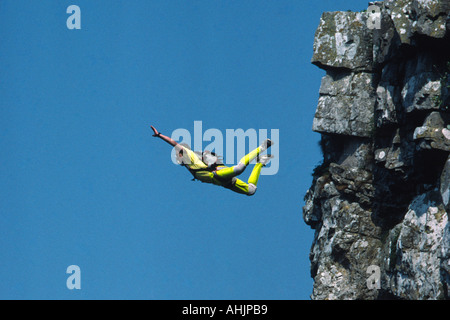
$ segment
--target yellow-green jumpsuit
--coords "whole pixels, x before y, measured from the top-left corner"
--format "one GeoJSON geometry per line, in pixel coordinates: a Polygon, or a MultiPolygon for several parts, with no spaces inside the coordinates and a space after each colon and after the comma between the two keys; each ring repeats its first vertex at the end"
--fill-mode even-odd
{"type": "Polygon", "coordinates": [[[230,167],[222,165],[217,167],[213,172],[201,169],[208,168],[194,151],[182,146],[183,150],[183,163],[187,168],[192,170],[195,178],[203,182],[218,185],[230,189],[235,192],[251,196],[256,192],[257,184],[263,164],[258,162],[252,171],[247,183],[235,177],[243,172],[250,162],[258,156],[262,152],[260,146],[242,158],[237,165],[230,167]]]}

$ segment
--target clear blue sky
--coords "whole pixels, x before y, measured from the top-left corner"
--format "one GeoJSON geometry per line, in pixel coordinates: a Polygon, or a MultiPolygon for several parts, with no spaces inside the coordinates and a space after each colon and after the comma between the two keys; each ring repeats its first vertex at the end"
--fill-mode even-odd
{"type": "MultiPolygon", "coordinates": [[[[308,256],[314,233],[302,220],[303,197],[312,182],[311,172],[321,159],[318,134],[310,131],[323,71],[310,64],[314,34],[322,11],[362,10],[367,7],[367,1],[231,0],[134,0],[130,1],[82,0],[1,0],[0,5],[0,218],[0,299],[309,299],[312,289],[308,256]],[[150,123],[168,135],[177,128],[193,130],[194,120],[202,120],[204,129],[280,129],[280,169],[276,176],[261,176],[256,196],[246,197],[222,188],[191,181],[188,171],[170,162],[170,147],[151,136],[150,123]],[[66,267],[75,264],[81,268],[81,291],[66,288],[66,267]],[[71,3],[81,7],[81,30],[68,30],[66,9],[71,3]]],[[[242,174],[246,180],[251,169],[242,174]]]]}

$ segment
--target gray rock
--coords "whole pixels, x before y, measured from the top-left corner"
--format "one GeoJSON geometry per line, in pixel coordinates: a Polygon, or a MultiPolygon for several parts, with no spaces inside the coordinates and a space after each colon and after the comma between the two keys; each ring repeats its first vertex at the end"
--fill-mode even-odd
{"type": "Polygon", "coordinates": [[[372,74],[363,72],[346,74],[342,76],[336,77],[335,72],[330,71],[322,80],[319,100],[315,116],[313,122],[313,130],[318,132],[350,135],[362,137],[370,137],[373,131],[374,121],[375,91],[372,85],[372,74]]]}
{"type": "Polygon", "coordinates": [[[311,299],[449,299],[450,275],[450,227],[448,221],[450,206],[450,68],[443,54],[448,47],[450,1],[424,0],[375,2],[381,11],[381,29],[368,31],[364,13],[339,12],[324,13],[317,29],[312,62],[328,72],[322,79],[317,107],[312,129],[322,134],[323,163],[314,170],[313,182],[304,199],[303,220],[316,231],[310,253],[311,275],[314,280],[311,299]],[[379,270],[378,287],[371,286],[372,270],[379,270]]]}
{"type": "Polygon", "coordinates": [[[426,149],[438,149],[446,151],[450,151],[450,131],[445,127],[445,123],[449,122],[450,118],[448,115],[437,112],[432,112],[425,120],[424,124],[421,126],[416,128],[414,132],[414,139],[418,141],[421,148],[426,149]]]}
{"type": "Polygon", "coordinates": [[[395,232],[399,232],[397,237],[393,237],[388,245],[391,251],[385,268],[386,272],[384,276],[385,285],[395,296],[405,299],[445,299],[445,285],[441,280],[441,259],[444,255],[447,260],[443,265],[448,265],[448,246],[444,246],[445,231],[448,227],[448,214],[438,200],[437,194],[433,191],[416,197],[412,202],[402,222],[395,232]]]}
{"type": "Polygon", "coordinates": [[[313,49],[314,51],[311,62],[322,68],[327,69],[331,67],[338,68],[345,68],[357,71],[363,70],[368,71],[372,70],[372,54],[371,50],[372,46],[372,35],[370,31],[367,27],[367,18],[366,14],[357,12],[325,12],[321,15],[319,26],[316,32],[313,49]]]}
{"type": "Polygon", "coordinates": [[[444,38],[448,32],[446,25],[450,11],[450,2],[446,0],[416,0],[412,2],[411,9],[415,14],[415,18],[412,23],[415,32],[419,34],[435,38],[444,38]]]}
{"type": "Polygon", "coordinates": [[[433,38],[444,38],[447,33],[446,23],[450,9],[450,5],[448,1],[444,0],[389,0],[384,2],[384,5],[394,24],[395,30],[399,36],[402,44],[413,44],[412,38],[417,34],[427,36],[433,38]]]}
{"type": "Polygon", "coordinates": [[[434,70],[433,72],[433,62],[427,54],[419,54],[416,59],[409,60],[405,67],[405,77],[401,93],[403,106],[407,113],[416,110],[435,110],[440,108],[435,102],[435,99],[441,95],[441,86],[440,75],[434,70]]]}
{"type": "Polygon", "coordinates": [[[387,10],[385,10],[383,2],[375,2],[375,4],[380,7],[381,11],[380,19],[380,29],[373,29],[373,61],[375,66],[384,64],[385,63],[397,55],[400,47],[402,43],[401,42],[400,37],[394,26],[394,23],[389,14],[387,10]]]}
{"type": "Polygon", "coordinates": [[[448,213],[450,210],[450,154],[446,162],[440,178],[440,191],[442,198],[443,203],[448,213]]]}

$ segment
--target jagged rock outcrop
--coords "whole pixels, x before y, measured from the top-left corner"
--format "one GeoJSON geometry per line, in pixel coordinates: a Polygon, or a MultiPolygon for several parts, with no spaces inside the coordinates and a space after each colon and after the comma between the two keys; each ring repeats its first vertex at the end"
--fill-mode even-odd
{"type": "Polygon", "coordinates": [[[367,23],[369,12],[326,12],[322,15],[315,37],[312,63],[326,71],[321,84],[318,103],[312,130],[321,133],[322,163],[314,170],[312,187],[306,192],[303,220],[316,231],[310,253],[311,273],[314,280],[312,299],[449,299],[450,271],[450,225],[448,221],[450,204],[450,0],[390,0],[371,3],[379,8],[380,29],[370,29],[367,23]]]}

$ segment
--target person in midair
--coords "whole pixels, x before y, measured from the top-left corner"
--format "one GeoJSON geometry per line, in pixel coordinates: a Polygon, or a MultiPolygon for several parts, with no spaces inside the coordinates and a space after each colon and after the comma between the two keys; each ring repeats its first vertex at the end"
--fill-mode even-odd
{"type": "Polygon", "coordinates": [[[273,156],[268,154],[266,155],[259,155],[268,149],[273,144],[271,140],[267,139],[258,147],[243,157],[236,166],[229,167],[225,166],[218,158],[215,154],[207,151],[199,154],[191,150],[188,144],[179,144],[171,138],[160,133],[155,127],[150,126],[154,133],[153,136],[161,139],[175,148],[176,152],[177,162],[188,169],[195,179],[205,183],[211,183],[231,190],[238,193],[250,196],[254,195],[257,189],[257,185],[261,170],[270,160],[273,156]],[[257,161],[251,173],[247,183],[237,178],[238,175],[242,174],[251,161],[255,159],[256,157],[257,161]]]}

